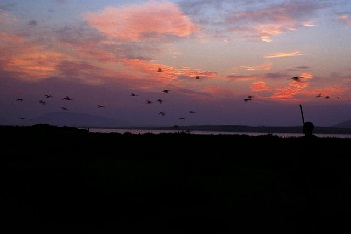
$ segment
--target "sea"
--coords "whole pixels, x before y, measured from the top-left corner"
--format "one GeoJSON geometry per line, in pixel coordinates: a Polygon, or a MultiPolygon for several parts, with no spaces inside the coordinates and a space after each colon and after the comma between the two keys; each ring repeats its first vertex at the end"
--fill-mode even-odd
{"type": "MultiPolygon", "coordinates": [[[[103,133],[118,133],[125,134],[123,133],[139,134],[145,134],[150,133],[154,134],[167,133],[178,133],[183,131],[181,130],[177,130],[173,129],[167,130],[145,129],[134,129],[136,128],[131,129],[102,128],[90,128],[89,130],[90,132],[103,133]]],[[[186,132],[191,134],[210,135],[244,135],[255,136],[266,135],[269,133],[263,132],[232,132],[224,131],[226,132],[214,131],[205,131],[191,130],[193,131],[188,131],[186,132]]],[[[313,134],[319,137],[334,138],[351,138],[351,134],[313,134]]],[[[270,133],[273,135],[285,138],[292,137],[299,137],[303,136],[303,133],[270,133]]]]}

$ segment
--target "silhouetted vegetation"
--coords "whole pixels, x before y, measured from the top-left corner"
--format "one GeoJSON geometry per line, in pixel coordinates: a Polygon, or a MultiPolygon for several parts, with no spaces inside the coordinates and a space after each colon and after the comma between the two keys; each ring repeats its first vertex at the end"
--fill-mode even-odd
{"type": "Polygon", "coordinates": [[[351,144],[351,138],[318,138],[311,140],[306,140],[302,137],[281,138],[270,134],[260,136],[238,135],[197,135],[185,132],[156,134],[106,133],[94,133],[87,130],[46,125],[37,125],[30,127],[0,127],[2,139],[1,174],[2,181],[1,192],[3,223],[12,224],[7,231],[15,233],[18,228],[25,226],[28,231],[44,229],[49,233],[64,233],[68,230],[80,233],[90,231],[101,233],[111,227],[123,233],[159,232],[164,233],[290,233],[324,231],[335,233],[348,227],[348,219],[351,207],[350,198],[350,168],[351,158],[346,152],[351,144]]]}

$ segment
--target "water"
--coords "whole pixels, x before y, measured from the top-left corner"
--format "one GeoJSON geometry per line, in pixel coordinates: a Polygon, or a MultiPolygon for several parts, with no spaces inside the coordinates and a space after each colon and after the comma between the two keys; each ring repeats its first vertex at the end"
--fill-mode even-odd
{"type": "MultiPolygon", "coordinates": [[[[90,128],[89,130],[90,132],[103,133],[120,133],[122,134],[128,132],[134,134],[143,134],[150,133],[154,134],[165,133],[178,133],[182,131],[178,130],[161,130],[139,129],[117,129],[97,128],[90,128]]],[[[194,134],[211,135],[246,135],[255,136],[266,135],[269,133],[255,132],[231,132],[209,131],[199,131],[193,130],[188,133],[194,134]]],[[[343,138],[351,138],[351,134],[315,134],[316,136],[321,137],[343,138]]],[[[273,133],[271,134],[276,136],[283,137],[300,137],[304,135],[301,133],[273,133]]]]}

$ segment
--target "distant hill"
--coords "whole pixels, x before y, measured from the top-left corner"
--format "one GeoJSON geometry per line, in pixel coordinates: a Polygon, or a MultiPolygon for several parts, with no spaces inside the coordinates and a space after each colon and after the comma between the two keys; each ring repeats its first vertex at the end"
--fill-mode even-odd
{"type": "Polygon", "coordinates": [[[25,122],[26,125],[45,124],[53,125],[58,126],[81,127],[94,128],[92,127],[101,128],[108,127],[112,128],[117,127],[126,127],[130,125],[129,123],[121,120],[114,119],[98,116],[83,113],[61,112],[51,112],[31,119],[27,119],[25,122]]]}
{"type": "Polygon", "coordinates": [[[351,128],[351,120],[347,120],[345,121],[340,123],[333,126],[333,127],[338,128],[351,128]]]}

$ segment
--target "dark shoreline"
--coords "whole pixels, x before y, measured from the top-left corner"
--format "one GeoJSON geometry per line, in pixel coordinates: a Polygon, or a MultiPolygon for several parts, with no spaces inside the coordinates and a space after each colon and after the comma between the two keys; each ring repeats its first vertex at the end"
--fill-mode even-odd
{"type": "Polygon", "coordinates": [[[270,134],[262,136],[236,135],[197,135],[184,132],[160,134],[102,133],[93,133],[85,129],[40,125],[31,127],[16,127],[0,128],[2,138],[1,175],[2,181],[1,192],[3,227],[7,228],[4,233],[19,233],[22,227],[26,232],[43,230],[47,233],[62,233],[71,230],[76,234],[91,231],[98,233],[105,232],[138,233],[142,232],[165,233],[293,233],[318,232],[325,231],[329,233],[350,233],[349,219],[351,212],[351,158],[347,153],[351,144],[351,139],[335,138],[320,138],[309,140],[302,137],[281,138],[270,134]]]}
{"type": "MultiPolygon", "coordinates": [[[[250,133],[255,132],[271,134],[278,133],[302,133],[302,126],[257,126],[235,125],[194,125],[184,126],[177,125],[173,126],[126,126],[122,127],[118,126],[114,127],[88,126],[71,127],[67,126],[60,126],[60,129],[64,127],[74,129],[72,128],[87,129],[93,128],[106,129],[131,129],[154,130],[167,130],[192,131],[203,131],[212,132],[210,131],[219,132],[241,132],[239,133],[246,132],[250,133]]],[[[351,134],[351,128],[331,127],[325,127],[315,126],[314,133],[319,134],[351,134]]],[[[19,128],[31,128],[37,126],[54,126],[56,125],[42,124],[37,124],[35,125],[26,126],[8,125],[0,125],[0,129],[19,128]]]]}
{"type": "MultiPolygon", "coordinates": [[[[142,126],[138,127],[134,126],[128,127],[116,127],[115,129],[134,129],[155,130],[173,130],[196,131],[203,131],[226,132],[248,132],[273,133],[271,134],[278,133],[302,133],[302,126],[280,127],[258,126],[233,125],[232,125],[191,125],[187,126],[171,126],[169,127],[165,126],[153,127],[149,126],[149,127],[142,126]]],[[[315,134],[351,134],[351,128],[324,127],[316,126],[314,130],[315,134]]],[[[104,128],[107,129],[112,129],[114,128],[104,128]]],[[[96,128],[102,128],[101,126],[96,128]]]]}

